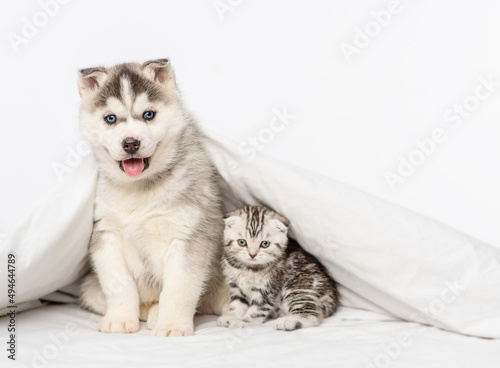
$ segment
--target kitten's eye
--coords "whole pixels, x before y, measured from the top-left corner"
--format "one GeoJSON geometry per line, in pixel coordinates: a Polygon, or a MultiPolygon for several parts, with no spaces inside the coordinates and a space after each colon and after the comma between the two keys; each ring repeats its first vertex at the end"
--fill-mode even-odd
{"type": "Polygon", "coordinates": [[[109,125],[113,125],[112,124],[116,123],[117,119],[116,116],[117,115],[111,114],[104,117],[105,122],[109,125]]]}
{"type": "Polygon", "coordinates": [[[270,242],[268,241],[262,241],[260,245],[262,248],[266,248],[270,246],[270,242]]]}
{"type": "Polygon", "coordinates": [[[239,246],[243,247],[247,245],[247,244],[246,240],[242,239],[240,239],[237,241],[239,246]]]}
{"type": "Polygon", "coordinates": [[[143,118],[148,121],[153,120],[156,114],[154,111],[145,111],[143,114],[143,118]]]}

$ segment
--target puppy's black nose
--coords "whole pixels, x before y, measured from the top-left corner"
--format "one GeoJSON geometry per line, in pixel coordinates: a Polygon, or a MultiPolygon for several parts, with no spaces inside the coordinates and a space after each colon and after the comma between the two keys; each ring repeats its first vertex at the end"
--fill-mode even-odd
{"type": "Polygon", "coordinates": [[[122,141],[122,146],[125,151],[130,154],[134,154],[139,150],[140,146],[140,141],[134,138],[128,137],[122,141]]]}

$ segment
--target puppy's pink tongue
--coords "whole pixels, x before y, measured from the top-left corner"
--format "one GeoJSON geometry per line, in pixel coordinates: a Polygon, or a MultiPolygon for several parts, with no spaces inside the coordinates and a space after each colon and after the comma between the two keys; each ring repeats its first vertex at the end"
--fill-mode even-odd
{"type": "Polygon", "coordinates": [[[134,177],[140,175],[144,169],[144,160],[142,159],[129,159],[123,161],[123,166],[125,173],[131,177],[134,177]]]}

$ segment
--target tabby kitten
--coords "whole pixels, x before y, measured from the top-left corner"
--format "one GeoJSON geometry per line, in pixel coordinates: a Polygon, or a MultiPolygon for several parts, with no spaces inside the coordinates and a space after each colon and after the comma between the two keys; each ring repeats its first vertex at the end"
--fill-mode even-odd
{"type": "Polygon", "coordinates": [[[225,327],[242,327],[262,324],[268,320],[279,317],[276,321],[275,328],[279,330],[292,330],[304,327],[318,326],[324,318],[334,314],[339,304],[339,296],[335,282],[328,274],[326,270],[314,257],[303,250],[296,241],[287,237],[289,221],[278,213],[260,206],[248,206],[225,214],[224,251],[222,262],[223,270],[229,284],[231,299],[228,312],[218,319],[218,325],[225,327]]]}

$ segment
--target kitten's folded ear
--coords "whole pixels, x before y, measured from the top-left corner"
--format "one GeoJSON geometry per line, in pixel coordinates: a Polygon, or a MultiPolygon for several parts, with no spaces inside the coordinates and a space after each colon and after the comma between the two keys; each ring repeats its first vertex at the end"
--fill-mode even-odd
{"type": "Polygon", "coordinates": [[[237,209],[230,212],[226,213],[223,217],[225,224],[229,228],[236,223],[236,221],[240,218],[241,212],[239,209],[237,209]]]}
{"type": "Polygon", "coordinates": [[[270,218],[270,223],[272,223],[279,230],[285,233],[286,235],[289,225],[290,225],[290,221],[288,219],[281,215],[277,213],[273,213],[270,218]]]}
{"type": "Polygon", "coordinates": [[[239,216],[241,215],[241,211],[240,209],[236,209],[234,210],[229,212],[225,214],[224,214],[223,218],[226,219],[233,216],[239,216]]]}

